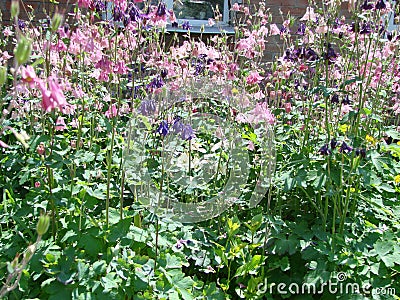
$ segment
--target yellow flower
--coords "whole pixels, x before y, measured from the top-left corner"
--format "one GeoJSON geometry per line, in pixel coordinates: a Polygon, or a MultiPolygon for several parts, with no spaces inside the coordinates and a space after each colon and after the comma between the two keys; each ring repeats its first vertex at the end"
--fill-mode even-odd
{"type": "Polygon", "coordinates": [[[367,142],[372,144],[375,145],[376,141],[377,140],[373,139],[375,138],[369,135],[368,136],[367,134],[365,139],[367,142]]]}
{"type": "Polygon", "coordinates": [[[342,124],[344,125],[340,125],[338,129],[341,133],[345,134],[349,128],[350,126],[346,124],[342,124]]]}
{"type": "Polygon", "coordinates": [[[399,174],[395,176],[394,179],[394,180],[396,184],[399,183],[400,183],[400,174],[399,174]]]}

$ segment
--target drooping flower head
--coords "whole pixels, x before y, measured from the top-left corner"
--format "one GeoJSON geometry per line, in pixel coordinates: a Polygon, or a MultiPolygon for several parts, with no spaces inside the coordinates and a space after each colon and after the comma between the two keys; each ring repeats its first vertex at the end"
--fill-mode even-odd
{"type": "Polygon", "coordinates": [[[159,126],[156,131],[156,133],[158,133],[163,136],[166,136],[169,132],[169,127],[167,121],[163,120],[159,125],[159,126]]]}

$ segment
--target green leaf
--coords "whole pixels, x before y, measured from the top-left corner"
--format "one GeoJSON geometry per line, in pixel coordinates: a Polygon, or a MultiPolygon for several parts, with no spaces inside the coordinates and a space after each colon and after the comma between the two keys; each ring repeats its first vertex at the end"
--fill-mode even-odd
{"type": "Polygon", "coordinates": [[[236,272],[234,277],[243,276],[247,275],[248,274],[254,273],[260,266],[261,259],[261,255],[254,255],[251,260],[251,261],[239,267],[236,272]]]}

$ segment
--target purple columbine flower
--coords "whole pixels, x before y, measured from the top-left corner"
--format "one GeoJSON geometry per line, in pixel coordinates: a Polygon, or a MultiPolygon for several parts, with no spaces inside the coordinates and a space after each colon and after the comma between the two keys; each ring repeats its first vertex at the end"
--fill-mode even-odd
{"type": "Polygon", "coordinates": [[[158,76],[156,77],[147,85],[147,89],[152,90],[158,88],[162,88],[160,87],[164,86],[164,82],[161,77],[162,76],[158,76]]]}
{"type": "Polygon", "coordinates": [[[156,109],[156,103],[154,100],[150,99],[151,100],[146,100],[142,101],[140,106],[138,110],[141,114],[145,116],[149,116],[155,113],[156,109]]]}
{"type": "Polygon", "coordinates": [[[313,49],[309,48],[306,50],[305,57],[306,59],[310,61],[316,61],[318,59],[318,55],[313,49]]]}
{"type": "Polygon", "coordinates": [[[331,149],[334,150],[336,147],[338,143],[336,139],[334,137],[330,142],[331,149]]]}
{"type": "Polygon", "coordinates": [[[352,151],[353,150],[351,146],[350,148],[349,144],[348,146],[347,143],[343,141],[340,147],[339,152],[343,153],[342,152],[348,153],[352,151]]]}
{"type": "Polygon", "coordinates": [[[373,7],[373,5],[369,3],[368,4],[368,0],[363,1],[365,2],[360,6],[361,9],[366,10],[371,10],[373,7]]]}
{"type": "Polygon", "coordinates": [[[190,30],[192,27],[189,22],[190,21],[185,21],[184,23],[183,21],[182,28],[185,30],[190,30]]]}
{"type": "Polygon", "coordinates": [[[379,10],[387,8],[386,7],[386,5],[384,1],[382,0],[380,0],[376,3],[375,8],[375,9],[379,10]]]}
{"type": "Polygon", "coordinates": [[[371,26],[369,22],[365,22],[361,25],[360,34],[368,34],[372,32],[371,26]]]}
{"type": "Polygon", "coordinates": [[[106,7],[103,1],[99,0],[95,0],[94,3],[94,8],[96,11],[96,12],[100,13],[105,11],[106,9],[106,7]]]}
{"type": "Polygon", "coordinates": [[[18,26],[20,30],[23,30],[26,26],[26,24],[24,20],[18,19],[18,26]]]}
{"type": "Polygon", "coordinates": [[[356,149],[356,154],[357,156],[361,156],[363,158],[367,157],[366,156],[366,149],[364,148],[360,149],[356,149]]]}
{"type": "Polygon", "coordinates": [[[156,133],[158,133],[163,136],[165,136],[169,133],[169,129],[167,121],[163,120],[160,124],[157,130],[156,129],[156,133]]]}
{"type": "Polygon", "coordinates": [[[334,104],[335,102],[335,104],[339,103],[339,96],[336,94],[334,94],[331,98],[331,103],[334,104]]]}
{"type": "Polygon", "coordinates": [[[342,104],[345,105],[350,105],[351,103],[350,99],[348,95],[347,94],[343,100],[342,99],[342,104]]]}
{"type": "Polygon", "coordinates": [[[184,125],[182,122],[180,117],[178,116],[174,118],[174,122],[172,126],[172,128],[174,131],[174,132],[178,134],[181,133],[184,125]]]}
{"type": "Polygon", "coordinates": [[[326,60],[328,60],[329,63],[334,63],[337,57],[337,55],[334,50],[331,44],[329,42],[328,46],[327,51],[324,56],[326,60]]]}
{"type": "Polygon", "coordinates": [[[296,32],[296,34],[303,35],[305,34],[306,25],[303,23],[302,22],[299,26],[299,27],[296,32]]]}
{"type": "Polygon", "coordinates": [[[142,18],[141,12],[140,11],[134,3],[130,3],[129,7],[128,8],[128,13],[130,21],[135,22],[140,21],[142,18]]]}
{"type": "Polygon", "coordinates": [[[166,15],[166,6],[164,2],[160,2],[158,6],[156,14],[158,17],[162,17],[166,15]]]}
{"type": "Polygon", "coordinates": [[[184,126],[181,132],[181,138],[184,140],[190,140],[195,136],[194,133],[193,128],[189,125],[184,125],[184,126]]]}
{"type": "Polygon", "coordinates": [[[323,155],[329,155],[331,152],[328,147],[328,144],[325,144],[324,146],[320,148],[318,152],[323,155]]]}

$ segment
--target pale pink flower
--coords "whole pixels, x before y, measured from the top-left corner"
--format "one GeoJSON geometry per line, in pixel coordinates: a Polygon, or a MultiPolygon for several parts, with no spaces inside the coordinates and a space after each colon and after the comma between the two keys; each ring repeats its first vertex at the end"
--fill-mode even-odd
{"type": "Polygon", "coordinates": [[[280,33],[280,31],[276,24],[271,24],[270,27],[270,35],[279,35],[280,33]]]}
{"type": "Polygon", "coordinates": [[[317,19],[317,14],[315,14],[314,9],[311,7],[307,7],[306,12],[304,15],[300,20],[303,21],[314,21],[314,23],[317,19]]]}
{"type": "Polygon", "coordinates": [[[34,183],[35,188],[39,188],[41,185],[41,183],[37,181],[34,183]]]}
{"type": "Polygon", "coordinates": [[[260,100],[264,99],[265,97],[265,95],[262,91],[262,90],[258,91],[257,93],[253,94],[253,97],[254,99],[259,101],[260,100]]]}
{"type": "Polygon", "coordinates": [[[117,108],[115,104],[112,104],[109,108],[105,113],[105,115],[107,118],[111,118],[117,116],[117,108]]]}
{"type": "Polygon", "coordinates": [[[208,20],[208,24],[211,28],[214,24],[215,26],[215,23],[213,19],[211,18],[209,18],[208,20]]]}
{"type": "Polygon", "coordinates": [[[248,141],[248,147],[247,145],[248,150],[253,151],[255,150],[255,146],[253,142],[252,141],[248,141]]]}
{"type": "Polygon", "coordinates": [[[6,27],[3,31],[3,35],[6,37],[11,36],[13,35],[13,31],[9,28],[11,27],[6,27]]]}
{"type": "Polygon", "coordinates": [[[27,67],[21,66],[21,72],[22,80],[25,84],[26,83],[32,88],[34,87],[36,80],[36,75],[35,71],[32,66],[28,65],[27,67]]]}
{"type": "Polygon", "coordinates": [[[66,129],[67,127],[66,125],[63,117],[59,116],[56,121],[56,125],[55,127],[56,131],[62,131],[66,129]]]}
{"type": "Polygon", "coordinates": [[[232,5],[232,10],[235,11],[240,11],[240,7],[238,3],[234,3],[233,7],[232,5]]]}
{"type": "Polygon", "coordinates": [[[70,123],[70,126],[73,128],[78,128],[79,124],[77,119],[75,118],[74,117],[70,123]]]}
{"type": "Polygon", "coordinates": [[[341,113],[344,114],[346,114],[350,112],[351,111],[353,111],[353,108],[349,105],[342,105],[341,109],[341,113]]]}

